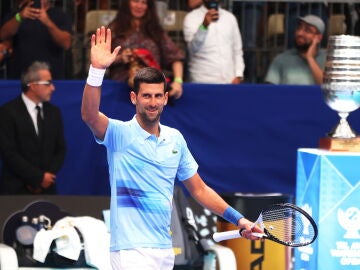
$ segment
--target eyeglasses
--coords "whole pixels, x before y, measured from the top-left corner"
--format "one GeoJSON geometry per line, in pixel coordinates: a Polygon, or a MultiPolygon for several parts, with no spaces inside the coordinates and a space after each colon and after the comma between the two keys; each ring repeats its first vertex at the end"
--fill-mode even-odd
{"type": "Polygon", "coordinates": [[[313,26],[305,23],[303,22],[299,22],[296,27],[296,31],[303,30],[305,33],[310,34],[319,34],[319,31],[315,29],[317,28],[313,26]]]}
{"type": "Polygon", "coordinates": [[[53,81],[51,80],[47,80],[49,81],[37,81],[29,83],[26,85],[28,86],[32,84],[44,85],[48,86],[53,85],[53,81]]]}

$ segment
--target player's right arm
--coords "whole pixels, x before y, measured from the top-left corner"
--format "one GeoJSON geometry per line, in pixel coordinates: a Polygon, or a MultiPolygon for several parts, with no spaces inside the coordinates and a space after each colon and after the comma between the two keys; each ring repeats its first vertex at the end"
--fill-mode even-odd
{"type": "Polygon", "coordinates": [[[93,34],[91,38],[91,43],[90,60],[91,64],[87,81],[85,85],[82,99],[81,114],[83,120],[89,127],[97,138],[103,140],[105,135],[109,120],[108,120],[107,116],[100,112],[101,85],[106,68],[112,64],[120,49],[120,46],[116,47],[112,53],[111,50],[111,30],[103,27],[97,29],[96,34],[93,34]]]}

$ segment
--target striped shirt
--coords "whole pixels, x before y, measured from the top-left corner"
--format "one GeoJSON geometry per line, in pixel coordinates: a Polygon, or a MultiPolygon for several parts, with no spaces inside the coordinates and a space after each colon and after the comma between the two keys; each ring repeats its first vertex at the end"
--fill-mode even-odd
{"type": "Polygon", "coordinates": [[[151,135],[140,127],[135,117],[131,120],[126,122],[110,119],[104,141],[96,141],[106,146],[111,188],[111,216],[110,220],[111,228],[111,251],[143,247],[154,248],[172,248],[172,243],[170,233],[170,227],[174,180],[182,181],[191,178],[197,171],[198,165],[191,154],[183,137],[178,130],[160,124],[160,136],[151,135]]]}

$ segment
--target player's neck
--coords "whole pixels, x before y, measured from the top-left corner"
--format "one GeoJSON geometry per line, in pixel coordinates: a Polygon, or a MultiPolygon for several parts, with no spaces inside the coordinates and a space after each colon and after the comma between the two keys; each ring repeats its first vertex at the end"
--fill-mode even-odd
{"type": "Polygon", "coordinates": [[[143,121],[137,114],[137,120],[142,129],[143,129],[147,132],[158,137],[160,136],[160,129],[159,120],[153,122],[143,121]]]}
{"type": "Polygon", "coordinates": [[[157,137],[161,136],[160,135],[160,128],[158,123],[155,127],[155,125],[150,127],[144,126],[142,126],[143,129],[149,133],[156,136],[157,137]]]}

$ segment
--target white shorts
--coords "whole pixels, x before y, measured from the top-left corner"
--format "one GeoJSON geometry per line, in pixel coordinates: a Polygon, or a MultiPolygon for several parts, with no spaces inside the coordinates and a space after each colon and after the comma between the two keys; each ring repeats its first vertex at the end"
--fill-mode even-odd
{"type": "Polygon", "coordinates": [[[175,255],[174,254],[173,249],[146,248],[145,248],[138,248],[136,249],[122,250],[110,253],[112,269],[115,270],[172,270],[174,266],[175,255]]]}

